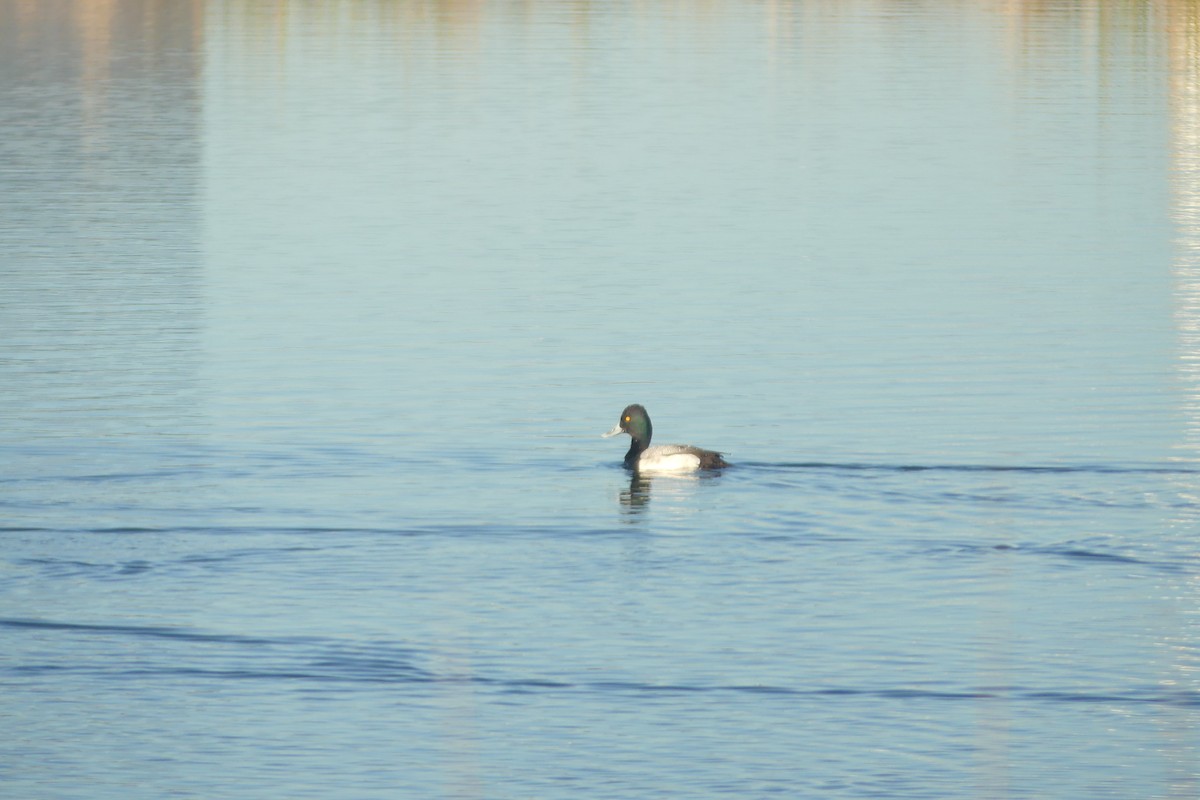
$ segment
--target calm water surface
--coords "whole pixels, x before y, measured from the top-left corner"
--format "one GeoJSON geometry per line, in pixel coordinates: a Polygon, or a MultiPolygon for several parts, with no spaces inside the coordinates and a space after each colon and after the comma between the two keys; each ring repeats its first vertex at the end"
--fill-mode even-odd
{"type": "Polygon", "coordinates": [[[1200,790],[1200,18],[1188,2],[698,2],[664,3],[0,1],[0,725],[0,795],[25,798],[568,798],[583,797],[1194,798],[1200,790]],[[725,450],[736,467],[714,476],[635,480],[619,466],[625,443],[599,438],[628,402],[647,404],[659,438],[725,450]]]}

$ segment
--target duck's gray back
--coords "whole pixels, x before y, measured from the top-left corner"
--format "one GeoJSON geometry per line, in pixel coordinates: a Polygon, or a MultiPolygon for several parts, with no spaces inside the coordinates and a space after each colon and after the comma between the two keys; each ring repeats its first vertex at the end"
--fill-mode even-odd
{"type": "Polygon", "coordinates": [[[712,469],[730,466],[723,458],[722,453],[688,445],[663,445],[650,447],[647,452],[652,451],[655,457],[665,457],[680,454],[688,454],[698,456],[700,469],[712,469]]]}

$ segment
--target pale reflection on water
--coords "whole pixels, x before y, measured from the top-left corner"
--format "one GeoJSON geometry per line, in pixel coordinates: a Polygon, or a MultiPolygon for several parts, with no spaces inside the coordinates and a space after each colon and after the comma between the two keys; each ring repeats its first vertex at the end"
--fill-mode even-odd
{"type": "MultiPolygon", "coordinates": [[[[1175,3],[1166,8],[1169,33],[1166,37],[1170,114],[1172,215],[1176,228],[1174,264],[1174,316],[1178,331],[1179,383],[1183,390],[1180,403],[1186,416],[1185,432],[1178,446],[1182,459],[1194,459],[1200,442],[1200,39],[1196,35],[1198,18],[1196,8],[1175,3]]],[[[1178,630],[1161,635],[1159,645],[1165,664],[1163,683],[1172,686],[1196,686],[1197,663],[1195,642],[1200,641],[1200,618],[1193,612],[1185,612],[1175,620],[1178,630]]],[[[1169,755],[1171,792],[1176,797],[1196,792],[1196,720],[1165,719],[1160,726],[1165,750],[1169,755]]],[[[1178,490],[1189,504],[1171,521],[1165,535],[1190,537],[1196,522],[1195,507],[1200,501],[1200,487],[1195,480],[1180,480],[1178,490]]],[[[1169,596],[1181,598],[1184,609],[1200,609],[1200,577],[1190,574],[1166,580],[1160,590],[1169,596]]],[[[1198,551],[1194,543],[1187,548],[1194,554],[1198,551]]]]}
{"type": "Polygon", "coordinates": [[[0,276],[3,283],[0,324],[4,342],[3,390],[9,421],[0,435],[8,445],[62,448],[66,459],[59,469],[117,471],[125,447],[137,448],[140,433],[177,437],[193,432],[199,421],[197,376],[202,335],[199,173],[201,153],[198,89],[200,42],[185,4],[9,3],[0,3],[0,276]]]}
{"type": "Polygon", "coordinates": [[[210,2],[0,0],[0,713],[13,733],[0,742],[2,796],[567,797],[585,796],[1194,797],[1197,791],[1200,379],[1199,11],[1185,2],[824,3],[210,2]],[[632,477],[594,432],[630,401],[653,407],[658,434],[727,450],[735,467],[713,476],[632,477]]]}

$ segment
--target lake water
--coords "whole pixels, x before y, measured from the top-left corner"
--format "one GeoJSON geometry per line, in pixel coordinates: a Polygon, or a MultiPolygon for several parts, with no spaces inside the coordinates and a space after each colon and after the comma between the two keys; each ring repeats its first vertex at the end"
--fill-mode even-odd
{"type": "Polygon", "coordinates": [[[1200,12],[1189,2],[496,2],[0,1],[0,796],[18,798],[399,798],[1195,798],[1200,786],[1200,12]],[[631,401],[649,407],[657,438],[724,450],[735,467],[706,476],[635,479],[620,466],[627,439],[600,439],[631,401]]]}

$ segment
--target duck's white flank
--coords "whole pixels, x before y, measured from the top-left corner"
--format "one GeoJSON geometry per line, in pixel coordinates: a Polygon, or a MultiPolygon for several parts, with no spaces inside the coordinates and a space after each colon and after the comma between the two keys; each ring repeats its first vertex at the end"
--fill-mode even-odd
{"type": "Polygon", "coordinates": [[[637,462],[637,470],[642,471],[667,472],[677,472],[694,471],[700,468],[700,458],[683,446],[675,445],[651,446],[641,454],[637,462]]]}

